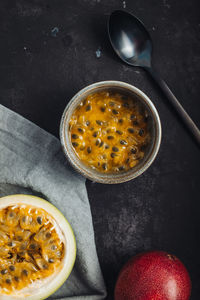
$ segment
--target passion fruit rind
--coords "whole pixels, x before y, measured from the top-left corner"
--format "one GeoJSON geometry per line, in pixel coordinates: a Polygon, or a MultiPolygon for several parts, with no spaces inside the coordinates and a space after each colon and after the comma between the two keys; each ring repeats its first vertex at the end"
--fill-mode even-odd
{"type": "Polygon", "coordinates": [[[22,205],[13,205],[0,209],[0,289],[4,293],[10,294],[15,290],[19,290],[40,279],[45,278],[53,274],[60,265],[65,252],[64,237],[57,231],[57,227],[55,221],[44,209],[24,204],[22,205]]]}

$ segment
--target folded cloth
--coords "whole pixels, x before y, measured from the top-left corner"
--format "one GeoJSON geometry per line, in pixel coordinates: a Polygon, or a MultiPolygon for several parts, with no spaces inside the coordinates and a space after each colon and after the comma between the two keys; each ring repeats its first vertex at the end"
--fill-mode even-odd
{"type": "Polygon", "coordinates": [[[104,299],[106,295],[105,288],[97,256],[95,245],[91,213],[85,185],[85,179],[73,171],[73,170],[68,164],[62,152],[60,142],[53,136],[19,115],[0,105],[0,196],[4,196],[10,194],[22,193],[38,195],[44,198],[56,206],[66,217],[70,223],[74,231],[77,244],[77,256],[75,266],[70,276],[60,289],[54,293],[49,299],[98,300],[104,299]]]}

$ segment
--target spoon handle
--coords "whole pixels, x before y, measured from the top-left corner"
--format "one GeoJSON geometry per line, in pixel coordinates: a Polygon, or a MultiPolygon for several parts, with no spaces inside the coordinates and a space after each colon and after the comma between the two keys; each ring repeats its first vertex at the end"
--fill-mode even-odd
{"type": "Polygon", "coordinates": [[[200,131],[193,121],[184,109],[175,96],[172,92],[167,85],[164,80],[162,80],[152,68],[148,67],[146,68],[145,68],[153,78],[161,89],[167,98],[174,107],[179,115],[182,119],[186,126],[193,135],[195,139],[199,146],[200,146],[200,131]]]}

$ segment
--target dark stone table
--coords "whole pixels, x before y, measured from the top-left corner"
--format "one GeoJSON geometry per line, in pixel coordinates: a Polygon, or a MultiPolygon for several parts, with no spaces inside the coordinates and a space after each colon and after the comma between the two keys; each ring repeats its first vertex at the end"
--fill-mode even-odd
{"type": "Polygon", "coordinates": [[[109,295],[107,299],[113,299],[113,289],[120,268],[130,257],[141,251],[152,249],[161,249],[174,253],[183,261],[190,273],[193,285],[192,300],[200,299],[200,193],[200,159],[199,150],[161,93],[143,70],[129,67],[120,62],[114,54],[108,41],[106,23],[110,12],[116,9],[126,9],[141,18],[149,30],[154,42],[154,66],[162,75],[185,108],[199,127],[200,91],[199,79],[200,73],[200,47],[199,36],[200,24],[198,0],[137,0],[133,1],[107,0],[31,0],[1,0],[0,5],[0,61],[1,78],[0,91],[0,102],[57,136],[61,115],[69,99],[80,89],[93,82],[112,79],[128,82],[143,90],[151,98],[158,110],[162,122],[163,136],[160,151],[153,165],[140,177],[127,183],[116,185],[103,185],[87,181],[87,186],[93,217],[97,249],[109,295]]]}

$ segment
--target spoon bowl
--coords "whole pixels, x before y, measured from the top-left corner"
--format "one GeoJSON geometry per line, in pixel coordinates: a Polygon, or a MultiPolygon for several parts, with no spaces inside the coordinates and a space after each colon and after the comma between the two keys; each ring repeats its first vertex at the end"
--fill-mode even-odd
{"type": "Polygon", "coordinates": [[[151,38],[148,32],[145,28],[142,22],[134,16],[123,11],[114,11],[110,16],[108,29],[109,35],[110,40],[113,47],[118,56],[125,62],[130,65],[140,67],[150,67],[151,63],[152,43],[151,38]]]}

